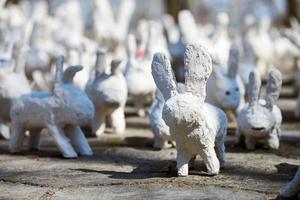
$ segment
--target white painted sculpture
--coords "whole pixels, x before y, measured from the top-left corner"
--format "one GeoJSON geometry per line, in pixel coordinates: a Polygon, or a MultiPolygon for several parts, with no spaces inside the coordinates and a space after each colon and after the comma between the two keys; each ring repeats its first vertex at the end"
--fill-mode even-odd
{"type": "Polygon", "coordinates": [[[213,73],[209,78],[207,82],[207,86],[206,91],[207,91],[206,102],[212,104],[225,110],[229,110],[235,112],[244,105],[244,101],[245,89],[242,80],[238,74],[239,62],[239,52],[236,45],[232,45],[230,50],[228,63],[227,67],[222,66],[214,66],[213,73]],[[223,73],[226,69],[227,68],[227,72],[223,73]]]}
{"type": "Polygon", "coordinates": [[[111,125],[115,133],[120,134],[124,134],[126,126],[125,117],[124,111],[127,98],[127,89],[126,80],[121,70],[120,61],[118,60],[113,60],[111,63],[111,69],[109,74],[105,72],[105,52],[102,50],[98,50],[96,62],[95,67],[95,78],[90,82],[88,84],[86,88],[86,92],[94,104],[96,112],[91,126],[93,134],[99,136],[103,133],[105,129],[106,121],[109,118],[111,121],[111,125]]]}
{"type": "Polygon", "coordinates": [[[281,191],[280,195],[286,198],[288,198],[292,199],[292,197],[295,197],[295,200],[300,191],[300,168],[298,168],[297,172],[292,180],[285,185],[281,190],[281,191]]]}
{"type": "Polygon", "coordinates": [[[82,155],[92,155],[92,151],[80,127],[80,126],[89,124],[94,116],[94,106],[85,93],[73,85],[73,78],[76,72],[82,70],[82,66],[69,66],[63,73],[63,66],[64,60],[63,56],[59,56],[57,60],[57,66],[55,78],[54,88],[52,92],[37,92],[22,96],[16,99],[13,103],[10,114],[12,122],[11,129],[11,136],[9,146],[11,152],[16,153],[21,151],[24,135],[26,130],[30,131],[29,145],[31,149],[38,149],[39,147],[40,133],[43,128],[47,128],[62,154],[64,158],[73,158],[77,157],[77,152],[82,155]]]}
{"type": "Polygon", "coordinates": [[[141,57],[137,57],[136,54],[137,50],[136,49],[136,39],[131,33],[128,37],[127,48],[128,56],[128,60],[126,66],[125,75],[128,88],[128,93],[130,97],[132,97],[134,105],[137,109],[138,115],[142,117],[146,115],[145,106],[149,101],[151,102],[153,98],[156,87],[153,79],[151,73],[151,69],[150,67],[151,63],[148,58],[141,57]]]}
{"type": "Polygon", "coordinates": [[[9,138],[9,133],[7,125],[10,123],[10,117],[9,113],[11,108],[12,102],[14,99],[19,97],[24,94],[30,93],[31,89],[28,81],[25,75],[24,69],[26,56],[28,49],[25,47],[21,49],[16,60],[12,58],[13,48],[14,45],[12,41],[8,41],[4,46],[0,53],[0,120],[1,126],[0,130],[3,137],[7,139],[9,138]]]}
{"type": "Polygon", "coordinates": [[[266,94],[263,98],[260,94],[261,87],[261,83],[259,75],[255,72],[251,72],[249,76],[248,93],[248,102],[240,112],[238,116],[238,128],[236,133],[237,141],[239,143],[241,136],[245,136],[245,143],[247,149],[251,150],[255,149],[256,143],[260,141],[264,142],[268,148],[277,149],[279,148],[279,144],[280,128],[282,120],[282,115],[279,107],[275,104],[279,97],[282,82],[281,73],[277,70],[273,69],[269,74],[266,91],[266,94]]]}
{"type": "Polygon", "coordinates": [[[204,102],[206,94],[206,82],[212,70],[212,62],[208,52],[203,46],[195,45],[187,45],[185,53],[185,82],[186,92],[178,95],[176,81],[169,61],[165,55],[161,53],[155,53],[152,64],[152,74],[156,84],[162,93],[166,102],[163,108],[163,119],[170,129],[170,134],[176,143],[177,153],[177,168],[178,176],[188,176],[188,165],[189,161],[199,154],[203,159],[209,175],[214,175],[219,173],[220,167],[224,166],[224,159],[225,149],[224,142],[226,135],[227,120],[224,112],[218,108],[204,102]]]}

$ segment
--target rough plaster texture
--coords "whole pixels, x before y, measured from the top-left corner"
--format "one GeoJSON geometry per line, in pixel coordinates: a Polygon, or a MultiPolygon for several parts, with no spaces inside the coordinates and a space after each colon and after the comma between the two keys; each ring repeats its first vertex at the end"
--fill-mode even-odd
{"type": "Polygon", "coordinates": [[[199,45],[187,45],[185,53],[185,81],[186,93],[178,94],[176,81],[168,59],[164,54],[160,53],[155,54],[152,63],[152,71],[153,77],[157,86],[162,93],[166,102],[163,109],[163,119],[170,129],[171,136],[176,141],[177,155],[177,170],[179,176],[188,176],[188,163],[199,153],[204,160],[209,175],[214,175],[219,173],[220,166],[223,167],[225,160],[224,156],[225,152],[224,140],[226,136],[226,131],[227,121],[225,113],[219,109],[209,104],[204,103],[206,86],[206,82],[212,70],[212,61],[206,49],[199,45]]]}
{"type": "Polygon", "coordinates": [[[92,123],[92,131],[96,136],[100,136],[104,131],[107,118],[111,119],[111,124],[113,128],[115,133],[122,134],[125,132],[126,125],[125,120],[125,116],[124,111],[127,98],[127,87],[126,80],[121,70],[120,61],[116,60],[112,60],[110,74],[105,73],[105,52],[99,50],[97,53],[97,58],[95,68],[96,73],[94,78],[87,86],[86,91],[88,95],[93,102],[96,110],[95,116],[92,123]]]}
{"type": "Polygon", "coordinates": [[[266,95],[263,97],[260,96],[261,82],[258,74],[252,71],[249,76],[248,93],[248,102],[240,112],[238,116],[238,128],[236,133],[237,141],[239,143],[241,136],[245,136],[245,141],[247,149],[255,150],[256,142],[262,141],[270,148],[275,149],[279,149],[279,144],[280,128],[282,120],[282,115],[279,107],[275,104],[279,97],[282,82],[281,75],[280,71],[273,69],[269,74],[266,91],[266,95]]]}
{"type": "Polygon", "coordinates": [[[42,128],[47,128],[64,157],[69,158],[73,158],[77,157],[76,151],[82,155],[92,155],[92,151],[80,127],[80,126],[88,124],[94,116],[94,106],[85,93],[73,85],[73,78],[77,71],[82,70],[82,66],[72,66],[68,68],[63,72],[63,68],[64,60],[63,56],[59,56],[57,60],[57,67],[55,77],[55,82],[53,91],[48,93],[44,92],[37,92],[22,96],[14,100],[10,113],[12,122],[11,129],[11,135],[9,147],[12,153],[21,152],[25,131],[29,129],[30,137],[29,143],[30,149],[39,149],[40,136],[42,128]]]}

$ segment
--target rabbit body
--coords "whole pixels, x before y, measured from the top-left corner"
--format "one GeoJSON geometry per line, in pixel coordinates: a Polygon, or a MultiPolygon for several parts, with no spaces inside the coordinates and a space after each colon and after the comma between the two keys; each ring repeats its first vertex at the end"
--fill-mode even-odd
{"type": "Polygon", "coordinates": [[[274,70],[269,73],[269,79],[267,85],[267,92],[266,97],[262,98],[259,97],[260,85],[259,75],[257,73],[251,72],[249,76],[249,82],[248,89],[249,99],[247,104],[242,109],[238,115],[237,143],[239,141],[241,135],[245,136],[246,149],[255,149],[255,145],[257,141],[261,140],[265,142],[269,148],[275,149],[279,149],[279,144],[280,128],[282,120],[282,115],[279,107],[275,105],[276,100],[278,99],[281,87],[282,82],[281,78],[281,74],[278,70],[274,70]]]}
{"type": "Polygon", "coordinates": [[[12,121],[12,125],[10,143],[10,151],[14,153],[21,151],[24,134],[26,130],[30,130],[30,137],[29,144],[31,149],[37,149],[39,145],[40,132],[42,128],[47,128],[65,158],[70,158],[77,157],[77,154],[73,148],[73,147],[82,155],[92,155],[92,151],[80,128],[81,125],[87,125],[92,119],[94,115],[94,106],[85,93],[73,85],[73,77],[77,71],[81,70],[82,66],[71,66],[63,73],[62,69],[63,65],[63,57],[59,57],[58,60],[55,84],[53,92],[37,92],[21,96],[14,101],[11,109],[10,114],[12,121]],[[72,144],[70,144],[66,136],[68,136],[72,144]]]}
{"type": "MultiPolygon", "coordinates": [[[[112,61],[112,68],[110,74],[104,73],[105,70],[105,66],[96,66],[97,73],[95,79],[90,82],[86,87],[86,91],[88,95],[95,105],[96,111],[94,119],[92,123],[92,131],[96,136],[100,136],[104,132],[105,128],[105,121],[107,117],[110,117],[113,129],[117,133],[122,135],[125,131],[126,126],[124,110],[127,98],[127,87],[126,80],[120,69],[120,62],[112,61]],[[101,70],[102,69],[101,73],[99,70],[101,70]]],[[[98,52],[96,64],[101,61],[98,59],[104,59],[104,53],[98,52]]]]}
{"type": "Polygon", "coordinates": [[[177,168],[179,176],[188,176],[188,162],[199,153],[203,159],[209,175],[219,174],[220,165],[224,166],[224,155],[225,149],[224,142],[226,134],[227,119],[225,113],[221,110],[209,104],[204,103],[205,95],[205,88],[206,82],[211,72],[211,58],[205,49],[199,45],[187,45],[185,55],[185,67],[186,71],[185,76],[185,82],[186,92],[178,95],[176,81],[169,62],[164,54],[158,53],[154,55],[152,66],[152,73],[156,84],[162,93],[166,102],[163,108],[162,117],[166,124],[170,129],[170,134],[176,143],[177,153],[177,168]]]}

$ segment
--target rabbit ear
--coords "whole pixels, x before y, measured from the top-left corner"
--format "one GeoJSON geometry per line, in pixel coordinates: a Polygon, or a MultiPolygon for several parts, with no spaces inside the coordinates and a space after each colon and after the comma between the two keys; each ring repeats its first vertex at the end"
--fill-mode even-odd
{"type": "Polygon", "coordinates": [[[137,47],[136,40],[135,36],[133,34],[129,34],[127,41],[127,53],[129,58],[131,58],[131,59],[135,57],[137,47]]]}
{"type": "Polygon", "coordinates": [[[273,106],[278,99],[279,98],[282,82],[282,76],[280,71],[276,69],[273,69],[269,74],[268,79],[266,91],[266,98],[265,98],[267,103],[266,106],[268,108],[271,110],[273,109],[273,106]]]}
{"type": "Polygon", "coordinates": [[[55,80],[55,84],[61,84],[63,81],[63,69],[64,61],[64,57],[63,55],[59,55],[57,58],[56,65],[55,80]]]}
{"type": "Polygon", "coordinates": [[[118,73],[122,72],[121,66],[121,62],[123,62],[119,59],[113,59],[111,62],[111,73],[115,75],[116,74],[120,74],[118,73]]]}
{"type": "Polygon", "coordinates": [[[200,45],[196,44],[190,44],[186,46],[186,48],[184,57],[185,79],[186,91],[191,93],[199,97],[203,102],[206,96],[206,83],[212,71],[212,61],[207,49],[204,47],[200,45]]]}
{"type": "Polygon", "coordinates": [[[24,73],[25,75],[25,71],[26,59],[30,48],[26,45],[21,48],[19,53],[17,57],[17,63],[15,68],[15,72],[20,73],[24,73]]]}
{"type": "Polygon", "coordinates": [[[96,77],[104,73],[105,72],[106,58],[106,51],[103,49],[98,49],[96,53],[96,61],[95,65],[96,77]]]}
{"type": "Polygon", "coordinates": [[[248,92],[248,98],[249,106],[253,106],[257,104],[258,102],[260,92],[261,82],[260,78],[257,72],[256,71],[252,71],[249,75],[248,92]]]}
{"type": "Polygon", "coordinates": [[[1,48],[0,53],[0,59],[3,60],[12,60],[13,50],[14,45],[14,41],[6,41],[5,43],[4,41],[4,46],[5,47],[1,48]]]}
{"type": "Polygon", "coordinates": [[[230,49],[228,64],[228,76],[232,78],[235,78],[237,76],[239,60],[239,53],[238,48],[237,46],[233,44],[230,49]]]}
{"type": "Polygon", "coordinates": [[[152,69],[152,75],[157,86],[162,93],[164,97],[165,101],[166,100],[179,93],[177,91],[176,80],[169,61],[165,54],[161,53],[155,53],[153,59],[151,67],[152,69]]]}
{"type": "Polygon", "coordinates": [[[77,72],[82,70],[84,68],[80,65],[74,65],[76,66],[71,66],[66,69],[63,74],[63,82],[66,84],[71,84],[73,83],[73,79],[75,75],[77,72]]]}

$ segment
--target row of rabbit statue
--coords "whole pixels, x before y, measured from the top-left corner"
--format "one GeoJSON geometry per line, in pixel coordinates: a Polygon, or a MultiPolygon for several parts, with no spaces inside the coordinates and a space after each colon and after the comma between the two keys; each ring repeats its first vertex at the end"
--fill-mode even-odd
{"type": "MultiPolygon", "coordinates": [[[[275,68],[277,58],[287,55],[296,58],[300,56],[300,26],[296,23],[281,35],[278,30],[270,31],[270,23],[266,17],[257,26],[249,16],[245,28],[235,40],[231,39],[228,28],[229,18],[226,13],[217,14],[215,26],[198,25],[189,10],[180,11],[177,25],[172,17],[165,15],[160,22],[143,19],[139,21],[135,32],[129,34],[129,24],[135,5],[135,0],[122,0],[119,17],[115,18],[108,0],[95,0],[94,29],[88,38],[84,26],[78,0],[53,1],[51,9],[46,1],[34,1],[25,3],[21,6],[0,4],[0,130],[2,136],[9,140],[9,150],[14,153],[22,151],[22,144],[27,131],[29,135],[29,149],[39,149],[42,129],[47,129],[64,158],[75,158],[79,155],[92,155],[93,152],[81,127],[89,126],[93,136],[98,137],[104,134],[107,122],[116,134],[124,134],[126,129],[125,112],[126,103],[133,103],[138,115],[142,117],[147,114],[147,106],[152,103],[149,112],[150,123],[154,136],[153,148],[158,149],[177,147],[177,176],[188,176],[188,164],[198,155],[202,156],[209,175],[216,175],[225,164],[225,144],[228,120],[237,120],[236,143],[245,140],[246,149],[254,150],[257,143],[263,143],[267,148],[278,149],[280,144],[281,111],[276,103],[279,97],[283,78],[281,72],[275,68]],[[261,94],[261,79],[267,77],[267,81],[265,95],[261,94]],[[180,60],[177,66],[171,66],[171,61],[180,60]],[[177,78],[183,82],[176,82],[175,73],[177,78]]],[[[283,196],[292,196],[300,190],[300,170],[294,179],[282,191],[283,196]]]]}

